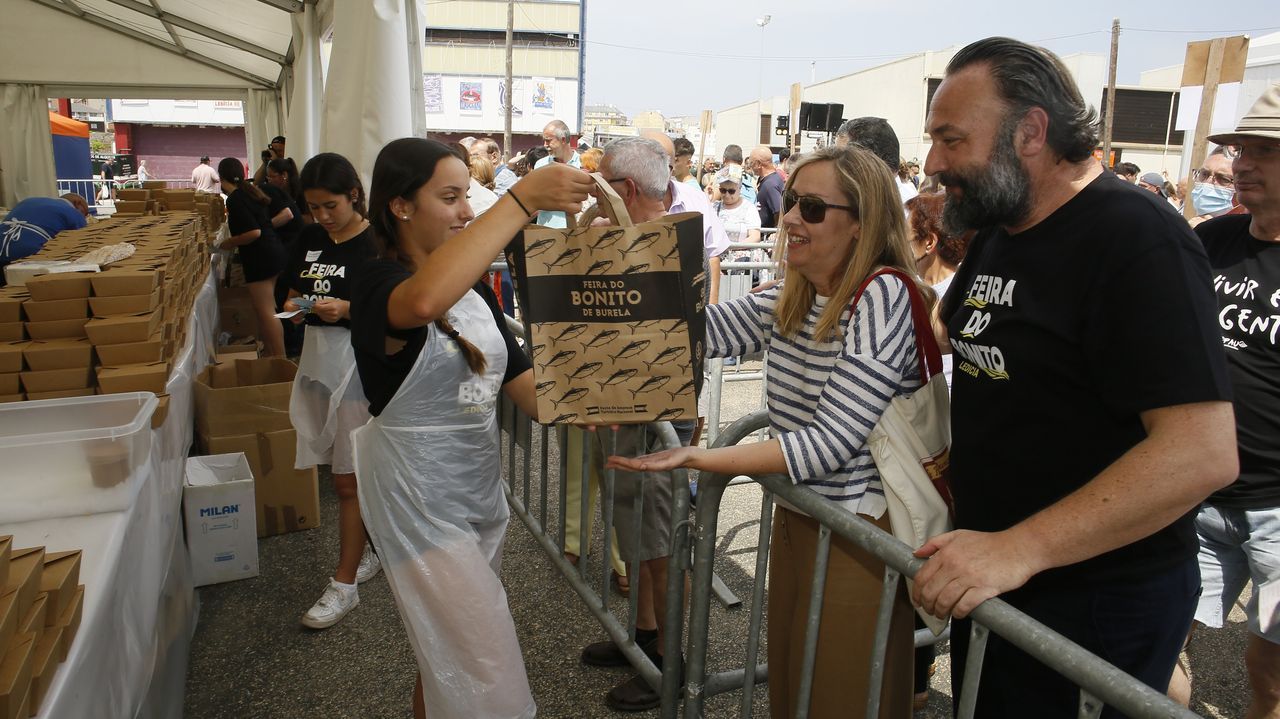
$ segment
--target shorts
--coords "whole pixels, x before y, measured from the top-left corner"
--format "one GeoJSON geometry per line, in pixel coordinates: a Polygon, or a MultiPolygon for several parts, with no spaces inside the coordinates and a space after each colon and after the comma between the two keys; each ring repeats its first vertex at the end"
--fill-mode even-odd
{"type": "Polygon", "coordinates": [[[1280,579],[1280,508],[1244,509],[1215,506],[1202,504],[1194,522],[1200,543],[1199,562],[1203,590],[1195,615],[1196,621],[1213,628],[1220,628],[1249,580],[1253,580],[1254,588],[1245,608],[1249,629],[1254,635],[1280,645],[1280,617],[1271,618],[1269,631],[1262,631],[1259,613],[1259,586],[1280,579]]]}
{"type": "MultiPolygon", "coordinates": [[[[670,556],[673,497],[671,473],[662,472],[635,473],[617,470],[614,475],[613,525],[617,536],[619,552],[623,560],[628,563],[636,559],[644,561],[670,556]],[[636,527],[635,499],[643,491],[639,533],[637,538],[636,527]]],[[[661,450],[662,445],[656,434],[642,425],[621,427],[615,431],[596,431],[602,462],[610,453],[622,456],[636,456],[661,450]],[[616,437],[616,447],[610,447],[610,436],[616,437]],[[642,434],[645,442],[641,446],[642,434]]]]}
{"type": "Polygon", "coordinates": [[[287,260],[284,248],[278,237],[273,234],[266,237],[260,237],[256,240],[246,245],[239,246],[238,250],[244,273],[246,283],[250,283],[273,279],[284,271],[287,260]]]}

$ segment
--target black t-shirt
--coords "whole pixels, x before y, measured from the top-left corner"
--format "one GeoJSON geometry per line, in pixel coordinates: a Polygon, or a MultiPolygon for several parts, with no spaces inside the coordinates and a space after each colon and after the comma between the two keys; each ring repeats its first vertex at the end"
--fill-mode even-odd
{"type": "Polygon", "coordinates": [[[758,208],[762,227],[767,228],[776,228],[778,224],[782,198],[785,183],[780,173],[775,171],[765,178],[760,184],[757,195],[758,208]]]}
{"type": "Polygon", "coordinates": [[[1250,234],[1251,215],[1231,215],[1208,220],[1196,228],[1208,254],[1220,310],[1218,320],[1233,390],[1241,475],[1234,483],[1210,496],[1209,503],[1248,510],[1280,506],[1280,343],[1280,243],[1259,240],[1250,234]]]}
{"type": "MultiPolygon", "coordinates": [[[[425,344],[428,333],[428,326],[401,330],[390,329],[387,319],[387,306],[390,295],[394,288],[414,274],[410,270],[394,261],[375,259],[362,264],[354,282],[351,311],[352,323],[352,343],[355,351],[357,368],[373,416],[378,416],[390,401],[412,369],[425,344]],[[394,354],[387,355],[387,338],[405,341],[405,345],[394,354]]],[[[491,288],[485,282],[478,282],[474,289],[488,305],[505,342],[508,356],[503,382],[507,383],[532,367],[528,358],[506,326],[504,317],[491,288]]]]}
{"type": "MultiPolygon", "coordinates": [[[[1003,531],[1086,484],[1145,437],[1141,411],[1231,397],[1214,317],[1216,312],[1204,250],[1182,218],[1162,199],[1104,173],[1041,223],[1012,237],[999,228],[979,232],[948,293],[943,310],[954,352],[951,467],[958,527],[983,531],[1003,531]]],[[[1028,590],[1070,583],[1087,585],[1164,570],[1195,555],[1197,546],[1190,513],[1151,536],[1086,561],[1042,573],[1026,585],[1028,590]]]]}
{"type": "Polygon", "coordinates": [[[292,212],[292,219],[284,225],[274,228],[276,233],[287,248],[291,248],[293,243],[306,225],[303,221],[300,210],[293,198],[286,191],[268,183],[263,183],[259,188],[271,199],[267,209],[268,219],[273,218],[286,208],[292,212]]]}
{"type": "Polygon", "coordinates": [[[256,229],[261,230],[262,234],[258,240],[264,239],[269,235],[275,236],[275,232],[270,223],[267,206],[254,199],[245,190],[233,190],[226,198],[227,221],[231,235],[236,236],[256,229]]]}
{"type": "MultiPolygon", "coordinates": [[[[317,223],[305,227],[294,246],[287,271],[289,287],[309,300],[326,299],[351,300],[353,279],[362,264],[376,255],[371,227],[342,243],[334,243],[326,230],[317,223]]],[[[305,315],[307,325],[350,327],[350,320],[344,319],[328,324],[313,312],[305,315]]]]}

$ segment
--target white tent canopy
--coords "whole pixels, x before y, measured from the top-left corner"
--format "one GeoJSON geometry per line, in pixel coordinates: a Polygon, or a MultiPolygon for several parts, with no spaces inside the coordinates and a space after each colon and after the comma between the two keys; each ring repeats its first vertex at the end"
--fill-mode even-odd
{"type": "Polygon", "coordinates": [[[361,17],[360,31],[344,33],[342,25],[334,29],[334,53],[354,58],[362,54],[343,47],[400,33],[402,53],[365,52],[362,65],[334,75],[341,86],[324,88],[319,59],[320,37],[334,24],[334,0],[60,0],[0,0],[0,93],[6,120],[0,128],[0,204],[9,205],[29,195],[51,195],[55,190],[53,165],[28,146],[49,141],[44,97],[238,99],[244,101],[248,148],[262,147],[276,133],[288,136],[290,154],[300,161],[327,147],[322,146],[323,96],[361,96],[367,107],[358,140],[346,139],[340,145],[366,174],[359,160],[370,162],[382,144],[421,124],[402,115],[423,102],[411,79],[421,80],[420,0],[341,0],[343,17],[361,17]],[[387,76],[410,79],[407,87],[386,87],[387,76]],[[370,33],[366,28],[381,25],[384,30],[370,33]],[[370,85],[382,91],[371,95],[370,85]]]}

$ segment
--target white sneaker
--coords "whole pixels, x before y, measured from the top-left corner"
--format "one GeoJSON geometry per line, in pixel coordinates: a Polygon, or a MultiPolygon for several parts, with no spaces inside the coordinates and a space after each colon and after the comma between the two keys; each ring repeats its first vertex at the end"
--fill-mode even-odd
{"type": "Polygon", "coordinates": [[[356,573],[356,583],[361,584],[371,579],[379,573],[381,569],[381,563],[379,557],[372,549],[371,545],[366,544],[356,573]]]}
{"type": "Polygon", "coordinates": [[[349,612],[360,604],[357,588],[345,589],[332,579],[321,597],[312,608],[305,613],[300,622],[305,626],[314,629],[325,629],[337,623],[349,612]]]}

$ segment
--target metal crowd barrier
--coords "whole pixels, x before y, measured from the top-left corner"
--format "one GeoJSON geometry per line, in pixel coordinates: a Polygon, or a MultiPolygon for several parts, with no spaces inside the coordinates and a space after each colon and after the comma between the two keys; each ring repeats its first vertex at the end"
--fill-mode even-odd
{"type": "MultiPolygon", "coordinates": [[[[94,215],[101,217],[108,217],[115,212],[115,204],[113,200],[100,201],[99,195],[104,187],[110,184],[117,190],[140,187],[140,182],[134,177],[116,178],[112,180],[106,180],[99,177],[81,179],[56,179],[58,196],[71,192],[85,198],[94,215]]],[[[192,187],[191,179],[174,179],[152,178],[166,182],[166,187],[184,189],[192,187]]]]}
{"type": "MultiPolygon", "coordinates": [[[[878,716],[893,595],[900,576],[913,577],[926,560],[914,558],[911,548],[871,524],[779,474],[753,478],[764,488],[745,667],[712,673],[707,672],[708,639],[711,633],[709,608],[717,537],[717,519],[723,492],[734,477],[718,474],[703,474],[699,481],[686,660],[686,686],[682,692],[684,717],[701,717],[706,697],[741,689],[741,717],[751,717],[755,684],[768,680],[768,665],[758,661],[774,495],[799,508],[820,524],[814,580],[810,595],[803,667],[795,716],[800,719],[808,717],[822,605],[822,593],[832,533],[848,539],[885,562],[885,586],[876,627],[865,717],[878,716]]],[[[960,719],[973,717],[988,633],[994,632],[1081,687],[1078,717],[1098,717],[1106,704],[1138,719],[1168,718],[1194,719],[1197,715],[997,598],[988,600],[972,612],[972,630],[965,677],[957,705],[960,719]]],[[[728,426],[715,446],[733,445],[767,425],[767,414],[758,411],[728,426]]],[[[667,702],[676,699],[664,691],[664,716],[675,716],[667,702]]],[[[934,640],[924,629],[925,638],[917,634],[917,646],[934,640]]]]}

